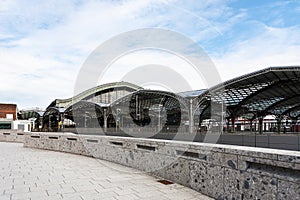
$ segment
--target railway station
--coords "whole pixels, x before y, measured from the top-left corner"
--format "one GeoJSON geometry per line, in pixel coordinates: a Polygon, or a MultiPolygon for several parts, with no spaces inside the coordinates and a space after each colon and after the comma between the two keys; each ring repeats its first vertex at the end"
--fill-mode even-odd
{"type": "MultiPolygon", "coordinates": [[[[267,132],[298,132],[299,127],[297,123],[300,116],[300,67],[271,67],[235,78],[222,83],[211,88],[174,94],[170,92],[144,89],[139,86],[125,82],[118,82],[101,85],[83,92],[69,99],[57,99],[52,102],[41,117],[38,113],[31,113],[42,125],[42,131],[55,131],[74,128],[100,128],[107,132],[119,132],[128,127],[136,128],[143,127],[149,131],[172,132],[213,132],[220,131],[229,132],[246,131],[262,133],[267,132]]],[[[21,118],[27,119],[30,115],[23,112],[21,118]]]]}

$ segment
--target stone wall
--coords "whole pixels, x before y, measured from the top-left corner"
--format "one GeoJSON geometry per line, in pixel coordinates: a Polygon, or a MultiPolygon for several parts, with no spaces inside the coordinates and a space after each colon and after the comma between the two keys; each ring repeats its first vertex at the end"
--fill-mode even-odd
{"type": "Polygon", "coordinates": [[[186,142],[162,140],[131,138],[103,136],[86,136],[55,134],[43,134],[35,133],[26,136],[24,146],[29,147],[60,151],[74,153],[89,156],[106,160],[142,170],[154,175],[182,184],[202,193],[218,199],[300,199],[300,152],[228,145],[210,144],[186,142]]]}
{"type": "Polygon", "coordinates": [[[25,139],[25,135],[29,133],[24,133],[23,131],[17,130],[12,130],[0,129],[0,142],[12,142],[23,143],[25,139]]]}

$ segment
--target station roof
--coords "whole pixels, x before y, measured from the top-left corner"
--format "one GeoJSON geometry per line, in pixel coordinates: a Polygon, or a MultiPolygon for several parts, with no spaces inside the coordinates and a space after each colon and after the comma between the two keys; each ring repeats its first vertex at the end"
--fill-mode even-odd
{"type": "Polygon", "coordinates": [[[111,106],[114,107],[120,104],[128,104],[126,103],[133,104],[140,104],[145,108],[149,108],[154,105],[161,105],[165,107],[167,109],[188,107],[187,100],[187,99],[180,95],[175,94],[171,92],[156,90],[139,90],[135,92],[134,92],[119,99],[112,103],[111,106]]]}
{"type": "Polygon", "coordinates": [[[178,95],[188,98],[194,98],[202,94],[206,91],[208,90],[206,89],[201,89],[199,90],[195,90],[182,92],[178,93],[178,95]]]}
{"type": "Polygon", "coordinates": [[[35,110],[21,110],[18,114],[18,119],[22,120],[26,120],[32,118],[38,118],[42,116],[43,116],[44,112],[35,110]]]}
{"type": "Polygon", "coordinates": [[[199,95],[196,99],[199,105],[209,105],[208,102],[224,103],[231,116],[235,116],[252,113],[252,117],[259,116],[263,116],[270,114],[280,117],[284,116],[299,117],[300,111],[300,66],[292,66],[290,67],[272,67],[261,70],[235,78],[222,83],[211,88],[199,95]]]}
{"type": "Polygon", "coordinates": [[[80,110],[78,111],[82,112],[82,109],[89,110],[87,109],[92,109],[92,110],[96,108],[101,109],[101,110],[106,107],[109,107],[109,104],[99,103],[89,102],[91,101],[89,101],[82,100],[78,102],[67,108],[64,112],[66,113],[70,113],[74,111],[75,110],[80,110]]]}
{"type": "MultiPolygon", "coordinates": [[[[56,100],[49,105],[49,108],[53,107],[66,109],[80,101],[82,103],[76,104],[82,106],[83,102],[87,100],[87,97],[119,87],[127,88],[132,92],[128,95],[124,96],[108,104],[96,103],[98,107],[117,107],[122,105],[128,104],[128,109],[134,109],[137,104],[136,97],[144,108],[149,108],[154,105],[164,105],[165,109],[179,108],[177,107],[188,109],[189,104],[188,99],[193,99],[195,113],[205,116],[209,116],[211,111],[211,105],[220,104],[224,104],[226,111],[226,117],[246,116],[248,118],[252,118],[269,115],[274,115],[278,118],[285,116],[296,118],[300,117],[300,66],[291,66],[289,67],[272,67],[253,72],[221,83],[211,88],[199,90],[183,92],[176,94],[170,92],[155,90],[145,90],[140,87],[130,83],[124,82],[120,82],[101,85],[90,89],[72,98],[63,100],[56,100]],[[63,107],[58,106],[63,104],[63,107]]],[[[90,105],[90,103],[85,103],[90,105]]]]}
{"type": "Polygon", "coordinates": [[[104,84],[91,88],[80,93],[71,98],[65,99],[55,99],[47,108],[47,109],[51,107],[62,107],[67,108],[73,104],[74,104],[82,100],[86,100],[88,98],[113,90],[117,89],[121,89],[121,88],[132,92],[138,90],[143,89],[143,88],[134,84],[127,82],[121,81],[123,82],[117,82],[104,84]]]}

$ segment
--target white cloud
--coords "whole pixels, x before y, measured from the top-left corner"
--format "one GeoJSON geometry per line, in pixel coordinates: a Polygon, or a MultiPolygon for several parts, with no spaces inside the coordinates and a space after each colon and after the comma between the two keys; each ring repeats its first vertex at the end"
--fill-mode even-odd
{"type": "Polygon", "coordinates": [[[189,36],[197,38],[202,34],[195,36],[193,32],[197,29],[204,33],[206,28],[210,26],[207,17],[217,17],[221,9],[217,5],[220,1],[212,1],[212,3],[196,4],[203,13],[199,12],[194,16],[188,14],[189,10],[181,9],[180,2],[161,0],[163,1],[126,1],[120,2],[98,1],[90,1],[74,4],[69,1],[33,2],[15,1],[2,1],[0,6],[2,12],[0,18],[1,23],[0,34],[3,41],[0,47],[1,57],[0,65],[4,79],[5,85],[0,86],[0,92],[5,94],[0,100],[5,101],[12,98],[12,93],[20,107],[41,106],[45,107],[53,98],[64,98],[72,96],[77,73],[85,59],[99,44],[117,34],[134,29],[148,27],[162,27],[180,31],[189,36]],[[211,12],[205,11],[210,5],[215,9],[211,12]],[[192,21],[197,21],[196,28],[192,21]]]}
{"type": "Polygon", "coordinates": [[[231,47],[225,54],[217,56],[213,56],[213,59],[216,64],[224,81],[235,77],[239,75],[243,75],[260,69],[272,66],[292,66],[299,65],[300,61],[299,53],[300,51],[300,43],[299,39],[300,33],[300,27],[280,28],[274,28],[265,26],[262,34],[253,37],[243,41],[238,42],[231,47]]]}
{"type": "MultiPolygon", "coordinates": [[[[227,35],[238,25],[250,20],[246,9],[235,10],[228,5],[230,1],[217,0],[205,1],[150,0],[136,1],[74,1],[31,1],[11,0],[9,1],[0,1],[0,52],[1,58],[0,62],[2,79],[5,83],[0,86],[1,97],[0,101],[16,101],[21,108],[37,106],[45,107],[56,98],[67,98],[73,95],[74,85],[78,71],[90,53],[103,42],[120,33],[140,28],[157,27],[178,31],[202,45],[212,41],[216,38],[226,40],[227,35]]],[[[300,63],[297,53],[300,50],[298,40],[300,34],[299,27],[294,27],[278,29],[253,23],[249,30],[259,30],[254,32],[259,34],[249,35],[249,39],[238,37],[230,43],[229,48],[211,55],[224,79],[232,78],[242,74],[273,65],[294,65],[300,63]]],[[[136,57],[131,57],[119,62],[120,66],[138,65],[140,60],[152,62],[148,57],[154,54],[146,55],[138,54],[138,58],[135,62],[136,57]]],[[[164,64],[165,60],[170,59],[169,65],[175,65],[177,61],[167,56],[163,58],[158,58],[157,62],[164,64]]],[[[212,46],[219,46],[218,42],[212,42],[212,46]]],[[[204,45],[204,49],[209,47],[204,45]]]]}
{"type": "Polygon", "coordinates": [[[203,76],[203,74],[198,73],[196,69],[192,65],[182,58],[178,56],[164,51],[158,50],[141,50],[143,51],[132,52],[120,58],[113,63],[112,64],[105,73],[105,76],[99,80],[99,83],[105,83],[109,81],[109,80],[118,81],[124,80],[123,77],[128,77],[125,80],[136,84],[141,81],[149,87],[146,88],[151,88],[152,90],[151,83],[154,88],[156,84],[154,80],[164,81],[158,77],[164,76],[163,80],[168,80],[175,84],[171,91],[176,92],[183,92],[179,89],[189,90],[203,88],[207,88],[207,84],[205,78],[209,78],[203,76]],[[171,77],[171,73],[177,74],[185,80],[189,85],[188,87],[181,87],[180,83],[181,84],[185,84],[184,83],[171,77]],[[160,65],[161,69],[157,71],[150,69],[146,75],[144,71],[135,71],[141,68],[146,70],[152,67],[144,67],[149,65],[152,66],[160,65]],[[131,73],[135,73],[136,77],[132,77],[131,73]]]}

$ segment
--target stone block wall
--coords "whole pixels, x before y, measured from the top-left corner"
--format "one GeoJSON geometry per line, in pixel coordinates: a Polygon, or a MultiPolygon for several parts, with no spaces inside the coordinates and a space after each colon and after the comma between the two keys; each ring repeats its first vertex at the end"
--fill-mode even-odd
{"type": "Polygon", "coordinates": [[[300,199],[300,152],[281,150],[225,145],[163,140],[101,136],[82,136],[74,135],[34,133],[26,136],[24,146],[29,147],[60,151],[90,156],[110,161],[145,171],[152,175],[158,176],[171,181],[184,185],[211,197],[219,199],[300,199]]]}
{"type": "Polygon", "coordinates": [[[29,133],[24,133],[23,131],[17,130],[12,130],[0,129],[0,142],[12,142],[23,143],[25,139],[25,135],[29,133]]]}

